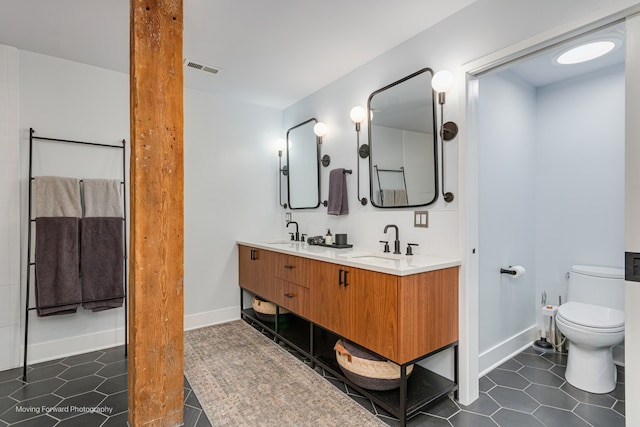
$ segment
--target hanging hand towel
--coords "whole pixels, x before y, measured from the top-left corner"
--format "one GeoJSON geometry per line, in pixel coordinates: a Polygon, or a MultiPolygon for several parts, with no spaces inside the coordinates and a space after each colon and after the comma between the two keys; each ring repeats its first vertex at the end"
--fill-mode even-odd
{"type": "Polygon", "coordinates": [[[330,171],[329,183],[328,206],[328,214],[333,215],[342,215],[349,214],[346,178],[343,168],[338,168],[330,171]]]}
{"type": "Polygon", "coordinates": [[[119,180],[105,179],[83,179],[84,210],[85,208],[84,217],[122,217],[120,188],[121,184],[119,180]]]}
{"type": "Polygon", "coordinates": [[[35,210],[34,217],[74,217],[78,218],[82,216],[82,208],[81,203],[79,179],[53,176],[42,176],[38,177],[34,177],[35,210]]]}
{"type": "Polygon", "coordinates": [[[80,219],[80,265],[83,302],[83,308],[94,311],[100,311],[123,306],[124,293],[123,286],[124,251],[123,246],[123,219],[114,217],[94,217],[80,219]]]}
{"type": "Polygon", "coordinates": [[[68,217],[42,217],[36,219],[35,258],[35,288],[37,315],[42,316],[71,313],[75,312],[82,299],[78,267],[78,218],[68,217]]]}

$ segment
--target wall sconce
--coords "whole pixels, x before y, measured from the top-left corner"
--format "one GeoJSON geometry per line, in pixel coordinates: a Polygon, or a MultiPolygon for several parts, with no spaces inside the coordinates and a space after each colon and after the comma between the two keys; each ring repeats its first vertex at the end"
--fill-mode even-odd
{"type": "Polygon", "coordinates": [[[278,179],[279,185],[278,187],[279,201],[280,206],[286,209],[288,207],[287,203],[282,204],[282,175],[288,176],[288,166],[286,165],[282,166],[282,158],[283,154],[282,145],[284,145],[284,140],[280,139],[277,142],[278,147],[279,167],[278,179]]]}
{"type": "Polygon", "coordinates": [[[327,131],[327,127],[325,123],[321,122],[317,122],[319,123],[316,123],[313,129],[316,136],[317,136],[319,145],[320,144],[322,144],[322,138],[326,135],[327,131]]]}
{"type": "Polygon", "coordinates": [[[432,89],[438,93],[438,100],[441,112],[441,122],[440,135],[444,141],[449,141],[457,136],[458,128],[457,124],[451,121],[444,123],[443,118],[443,109],[446,99],[446,94],[453,87],[454,81],[453,74],[447,70],[441,70],[434,75],[432,81],[432,89]]]}
{"type": "Polygon", "coordinates": [[[453,87],[454,81],[453,74],[447,70],[441,70],[434,75],[432,79],[432,87],[434,91],[438,93],[438,102],[440,106],[440,128],[439,133],[441,141],[441,160],[442,194],[446,202],[452,202],[454,199],[454,195],[450,192],[445,192],[445,183],[444,178],[445,174],[444,169],[445,165],[444,146],[444,141],[449,141],[456,137],[459,128],[455,122],[444,122],[444,105],[446,101],[446,93],[453,87]]]}
{"type": "Polygon", "coordinates": [[[351,109],[350,114],[351,120],[355,123],[355,127],[357,136],[357,154],[358,152],[357,161],[357,197],[359,201],[362,205],[366,205],[368,201],[366,198],[360,198],[360,192],[359,194],[360,184],[360,166],[359,168],[360,160],[358,157],[364,158],[368,157],[369,153],[369,146],[366,144],[360,145],[360,137],[361,123],[366,119],[366,113],[363,107],[356,106],[351,109]]]}
{"type": "MultiPolygon", "coordinates": [[[[323,138],[326,134],[328,129],[325,123],[321,122],[317,122],[314,126],[313,130],[317,138],[318,143],[320,146],[323,142],[323,138]]],[[[321,159],[322,166],[327,167],[329,166],[331,161],[330,156],[325,154],[321,159]]]]}

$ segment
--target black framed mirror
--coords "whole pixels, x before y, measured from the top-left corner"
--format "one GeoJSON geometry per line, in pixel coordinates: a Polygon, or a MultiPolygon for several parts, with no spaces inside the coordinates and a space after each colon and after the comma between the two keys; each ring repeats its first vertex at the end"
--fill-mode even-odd
{"type": "Polygon", "coordinates": [[[317,208],[320,204],[320,172],[319,149],[317,137],[314,132],[314,127],[317,121],[314,117],[289,129],[286,135],[287,173],[287,184],[288,204],[290,209],[298,209],[317,208]]]}
{"type": "Polygon", "coordinates": [[[435,104],[435,99],[431,85],[433,73],[430,68],[425,68],[373,92],[368,98],[368,131],[369,145],[370,197],[372,205],[379,208],[396,208],[426,206],[436,202],[438,194],[437,138],[435,104]]]}

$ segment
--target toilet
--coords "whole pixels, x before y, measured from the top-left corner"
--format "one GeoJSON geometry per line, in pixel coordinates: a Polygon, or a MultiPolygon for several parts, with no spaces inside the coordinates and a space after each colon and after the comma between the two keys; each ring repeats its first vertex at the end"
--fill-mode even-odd
{"type": "Polygon", "coordinates": [[[612,355],[612,347],[621,344],[624,339],[624,269],[594,266],[576,265],[571,268],[566,302],[559,307],[556,316],[556,323],[559,330],[569,341],[568,357],[565,378],[572,386],[588,392],[601,394],[610,392],[616,388],[617,372],[612,355]]]}

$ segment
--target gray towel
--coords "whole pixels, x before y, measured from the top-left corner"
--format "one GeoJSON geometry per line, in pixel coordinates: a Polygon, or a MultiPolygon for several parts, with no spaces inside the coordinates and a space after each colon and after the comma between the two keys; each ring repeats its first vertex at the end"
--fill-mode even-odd
{"type": "Polygon", "coordinates": [[[329,183],[328,206],[328,214],[333,215],[343,215],[349,213],[348,202],[346,178],[343,168],[338,168],[330,171],[329,183]]]}
{"type": "Polygon", "coordinates": [[[36,219],[35,258],[35,290],[37,315],[42,316],[71,313],[75,312],[82,299],[79,277],[78,264],[78,218],[68,217],[44,217],[36,219]]]}
{"type": "Polygon", "coordinates": [[[94,217],[80,219],[80,264],[83,301],[93,301],[83,303],[83,308],[95,311],[100,311],[122,306],[124,297],[123,284],[124,251],[123,246],[123,219],[112,217],[94,217]]]}
{"type": "Polygon", "coordinates": [[[82,212],[79,179],[62,177],[48,176],[42,176],[38,177],[34,177],[35,197],[35,208],[34,217],[82,217],[82,212]]]}
{"type": "Polygon", "coordinates": [[[121,204],[120,185],[120,180],[102,179],[83,179],[84,208],[84,217],[123,217],[121,204]]]}

